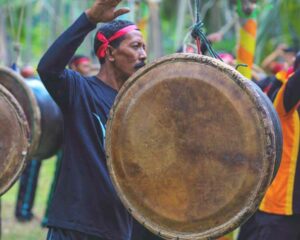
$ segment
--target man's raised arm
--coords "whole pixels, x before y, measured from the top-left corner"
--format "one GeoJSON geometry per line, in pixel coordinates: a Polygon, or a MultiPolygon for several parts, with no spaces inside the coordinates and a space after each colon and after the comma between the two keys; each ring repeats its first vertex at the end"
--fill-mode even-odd
{"type": "Polygon", "coordinates": [[[87,9],[52,45],[42,58],[38,66],[38,72],[41,78],[51,95],[55,94],[56,90],[61,89],[64,85],[63,83],[66,78],[65,68],[69,61],[83,41],[87,34],[96,27],[96,24],[100,22],[106,22],[111,21],[120,15],[127,13],[129,11],[127,8],[115,9],[122,0],[96,0],[91,8],[87,9]]]}

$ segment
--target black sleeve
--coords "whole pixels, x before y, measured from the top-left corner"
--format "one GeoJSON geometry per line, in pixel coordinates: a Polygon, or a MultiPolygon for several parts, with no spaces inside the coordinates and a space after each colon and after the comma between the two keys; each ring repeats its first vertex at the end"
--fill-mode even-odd
{"type": "Polygon", "coordinates": [[[300,99],[300,69],[296,71],[294,75],[288,80],[284,94],[284,105],[286,112],[288,112],[292,110],[298,103],[300,99]]]}
{"type": "Polygon", "coordinates": [[[87,17],[85,13],[83,13],[52,45],[47,51],[40,61],[37,70],[39,74],[42,81],[49,92],[56,102],[61,106],[69,103],[73,96],[76,95],[76,79],[80,78],[80,75],[70,70],[65,69],[65,68],[70,60],[89,32],[93,30],[97,26],[90,22],[87,17]]]}

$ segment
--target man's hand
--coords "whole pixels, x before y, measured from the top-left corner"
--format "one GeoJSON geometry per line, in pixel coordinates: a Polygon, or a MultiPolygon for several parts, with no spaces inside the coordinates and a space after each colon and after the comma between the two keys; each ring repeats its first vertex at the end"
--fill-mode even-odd
{"type": "Polygon", "coordinates": [[[108,22],[113,20],[119,16],[129,12],[130,10],[127,8],[123,8],[116,10],[117,5],[123,0],[96,0],[91,8],[90,8],[86,10],[86,14],[90,21],[96,24],[100,22],[108,22]]]}
{"type": "Polygon", "coordinates": [[[218,42],[222,40],[223,38],[223,34],[218,32],[214,32],[216,33],[212,33],[207,36],[207,39],[213,43],[214,42],[218,42]]]}
{"type": "Polygon", "coordinates": [[[283,44],[279,44],[274,52],[275,52],[277,57],[282,56],[284,55],[284,51],[288,46],[287,45],[282,43],[283,44]]]}

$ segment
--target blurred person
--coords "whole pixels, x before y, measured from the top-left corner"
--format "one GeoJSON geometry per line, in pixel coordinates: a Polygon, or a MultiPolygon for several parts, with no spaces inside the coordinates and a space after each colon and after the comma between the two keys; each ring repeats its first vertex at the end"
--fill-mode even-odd
{"type": "Polygon", "coordinates": [[[272,101],[277,112],[282,126],[283,136],[283,152],[280,166],[276,176],[267,191],[258,210],[241,228],[238,239],[241,240],[281,240],[285,239],[292,240],[300,240],[300,162],[299,145],[300,125],[299,121],[300,103],[300,51],[296,56],[293,68],[295,72],[289,75],[284,71],[279,72],[274,78],[265,80],[265,82],[259,82],[260,86],[272,101]]]}
{"type": "Polygon", "coordinates": [[[267,77],[267,75],[263,69],[255,64],[252,67],[252,80],[257,83],[258,82],[263,79],[267,77]]]}
{"type": "MultiPolygon", "coordinates": [[[[34,216],[32,210],[34,203],[36,191],[39,175],[41,165],[41,161],[37,159],[31,159],[27,164],[25,168],[20,177],[19,188],[17,193],[17,197],[15,211],[15,215],[16,219],[20,222],[27,222],[31,220],[34,216]]],[[[37,79],[36,74],[35,68],[28,65],[21,68],[20,73],[23,78],[27,81],[29,81],[32,79],[37,79]]]]}
{"type": "Polygon", "coordinates": [[[69,63],[69,68],[79,73],[84,76],[89,76],[91,72],[91,60],[87,57],[83,55],[74,55],[71,59],[69,63]]]}
{"type": "Polygon", "coordinates": [[[115,9],[122,0],[95,0],[93,6],[85,11],[51,46],[40,61],[38,68],[38,73],[49,92],[62,110],[64,121],[63,157],[60,171],[56,187],[50,208],[48,224],[49,230],[47,240],[93,240],[131,240],[132,218],[121,202],[114,188],[106,165],[105,142],[105,125],[115,98],[121,87],[132,74],[144,65],[147,57],[144,40],[136,25],[129,21],[113,20],[118,16],[129,12],[127,8],[115,9]],[[100,71],[96,76],[86,77],[65,67],[68,63],[89,32],[93,30],[98,22],[108,22],[99,28],[95,36],[94,49],[101,65],[100,71]]]}
{"type": "Polygon", "coordinates": [[[235,67],[235,63],[236,63],[234,56],[232,54],[224,52],[225,53],[220,53],[218,54],[220,58],[221,58],[223,62],[233,67],[235,67]]]}
{"type": "MultiPolygon", "coordinates": [[[[197,54],[198,52],[196,41],[194,39],[190,42],[187,42],[180,46],[176,51],[178,53],[193,53],[197,54]]],[[[216,33],[212,33],[207,36],[206,37],[210,44],[221,41],[223,38],[223,34],[218,32],[214,32],[216,33]]],[[[208,50],[206,45],[205,44],[201,44],[201,54],[206,54],[207,50],[208,50]]]]}
{"type": "Polygon", "coordinates": [[[20,177],[20,183],[17,195],[17,198],[15,210],[15,215],[16,219],[20,222],[26,222],[31,220],[34,216],[32,210],[34,203],[36,191],[39,175],[41,165],[41,161],[39,160],[33,159],[28,162],[28,163],[25,168],[20,177]]]}
{"type": "Polygon", "coordinates": [[[289,71],[289,68],[292,67],[295,60],[295,57],[296,53],[294,48],[288,47],[284,44],[280,44],[275,50],[274,52],[273,52],[264,59],[261,66],[268,73],[275,74],[281,71],[289,71]]]}
{"type": "Polygon", "coordinates": [[[20,71],[20,73],[22,76],[23,77],[26,79],[35,79],[37,78],[36,73],[36,71],[34,67],[29,65],[25,65],[27,66],[23,66],[20,71]]]}

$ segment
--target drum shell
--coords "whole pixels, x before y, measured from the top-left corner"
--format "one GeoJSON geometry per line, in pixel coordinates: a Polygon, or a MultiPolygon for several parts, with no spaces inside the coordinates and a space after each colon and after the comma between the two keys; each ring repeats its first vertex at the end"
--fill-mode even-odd
{"type": "Polygon", "coordinates": [[[25,82],[30,88],[33,93],[38,104],[41,116],[41,120],[40,124],[41,128],[41,134],[37,149],[33,154],[33,158],[42,160],[50,157],[57,153],[62,143],[63,131],[63,125],[62,114],[59,108],[50,95],[40,80],[34,79],[29,79],[25,82]]]}
{"type": "Polygon", "coordinates": [[[0,177],[0,196],[6,192],[15,182],[19,177],[27,162],[27,154],[29,147],[29,130],[27,121],[24,113],[21,107],[15,98],[0,84],[0,136],[1,134],[0,143],[0,170],[1,168],[0,177]]]}
{"type": "Polygon", "coordinates": [[[253,89],[255,89],[261,98],[261,100],[266,108],[266,111],[273,124],[274,129],[276,133],[275,143],[276,147],[276,153],[275,166],[273,175],[273,179],[275,178],[280,166],[283,148],[283,138],[281,124],[279,118],[279,117],[272,103],[268,97],[262,91],[256,84],[249,80],[248,84],[250,84],[253,89]]]}
{"type": "MultiPolygon", "coordinates": [[[[277,132],[276,115],[271,113],[266,106],[266,102],[262,98],[261,93],[242,76],[233,69],[218,60],[203,56],[188,54],[175,54],[161,59],[140,70],[127,81],[117,96],[115,104],[111,111],[107,127],[106,145],[108,165],[112,179],[119,196],[124,204],[136,219],[151,231],[166,239],[209,239],[219,237],[232,230],[247,220],[257,209],[274,175],[276,159],[280,158],[281,153],[280,146],[281,133],[277,132]],[[189,179],[190,172],[179,172],[185,169],[187,165],[202,166],[196,161],[201,160],[192,155],[201,152],[214,153],[213,148],[204,148],[200,150],[196,148],[190,148],[190,159],[182,159],[178,167],[166,168],[166,166],[173,166],[173,160],[169,156],[177,157],[167,140],[173,143],[173,138],[165,135],[162,140],[155,137],[159,132],[168,133],[173,131],[172,125],[189,127],[185,122],[185,117],[193,113],[189,108],[201,109],[196,104],[184,101],[190,96],[198,97],[192,86],[186,87],[182,84],[185,80],[188,84],[197,82],[197,74],[204,78],[203,84],[209,88],[213,85],[217,90],[206,92],[202,89],[200,93],[214,101],[219,100],[211,98],[210,94],[222,97],[233,105],[243,104],[238,102],[247,98],[246,109],[237,110],[236,119],[244,121],[241,116],[254,117],[257,124],[256,135],[261,145],[260,159],[250,158],[248,164],[253,167],[243,169],[245,174],[250,174],[249,180],[253,181],[257,177],[251,173],[255,169],[259,175],[257,179],[257,185],[249,192],[244,192],[243,197],[244,205],[239,202],[241,209],[234,209],[235,213],[228,222],[222,222],[229,213],[222,210],[212,218],[198,222],[195,212],[201,213],[200,209],[206,210],[204,203],[213,211],[216,206],[212,202],[218,202],[217,198],[221,196],[217,191],[222,191],[222,185],[226,186],[226,179],[216,180],[225,170],[229,162],[224,157],[224,168],[218,167],[220,171],[213,174],[207,179],[213,183],[191,182],[189,186],[199,192],[199,199],[195,198],[188,206],[189,196],[185,195],[187,181],[183,183],[181,179],[189,179]],[[169,111],[173,106],[175,110],[171,117],[164,122],[157,115],[164,115],[164,110],[169,111]],[[160,106],[154,102],[165,100],[163,96],[168,94],[174,97],[174,105],[169,99],[161,104],[162,109],[153,108],[160,106]],[[157,122],[158,129],[145,129],[153,119],[157,122]],[[201,195],[198,188],[205,190],[211,188],[217,190],[206,195],[201,195]],[[178,187],[178,195],[160,187],[174,188],[178,187]],[[232,90],[222,86],[227,82],[235,86],[232,90]],[[185,227],[185,222],[179,222],[187,216],[191,218],[185,227]],[[176,172],[173,182],[169,177],[170,172],[176,172]],[[226,99],[230,94],[243,98],[226,99]],[[140,185],[146,189],[135,189],[131,187],[140,185]],[[199,227],[200,223],[206,226],[205,221],[210,228],[199,227]],[[138,140],[130,138],[137,135],[142,138],[138,140]],[[156,174],[156,172],[165,173],[165,177],[156,174]],[[173,91],[173,87],[177,84],[180,88],[173,91]],[[153,148],[163,148],[162,152],[157,151],[153,148]],[[186,206],[190,210],[185,211],[181,206],[186,206]],[[159,215],[160,210],[168,218],[159,215]],[[146,174],[151,173],[155,173],[151,178],[146,174]],[[136,109],[140,110],[143,116],[136,112],[136,109]],[[205,73],[212,75],[206,79],[205,73]],[[136,146],[137,150],[132,150],[131,146],[136,146]],[[145,156],[148,161],[144,161],[141,156],[145,156]],[[155,183],[147,182],[152,178],[155,183]],[[228,80],[222,80],[220,74],[228,80]],[[223,93],[220,89],[224,89],[228,92],[223,93]],[[216,188],[214,181],[220,185],[216,188]],[[203,230],[195,232],[198,227],[203,230]],[[164,170],[160,171],[159,163],[164,170]],[[188,90],[191,94],[183,94],[188,90]],[[175,211],[182,215],[176,216],[175,211]],[[173,207],[174,212],[168,211],[173,207]],[[176,201],[181,203],[175,206],[176,201]],[[153,188],[153,192],[147,191],[153,188]],[[185,72],[182,76],[180,71],[185,72]],[[150,155],[155,156],[152,160],[150,155]],[[148,165],[149,161],[154,162],[148,165]],[[145,148],[141,149],[142,144],[145,148]],[[170,216],[174,216],[173,220],[170,216]]],[[[176,134],[178,141],[174,144],[185,145],[189,148],[189,143],[193,145],[191,141],[185,138],[187,130],[183,127],[182,135],[176,134]]],[[[234,178],[239,164],[233,157],[232,173],[228,172],[226,176],[234,178]]],[[[233,187],[232,201],[235,201],[234,197],[241,197],[236,189],[244,190],[237,177],[236,183],[241,187],[233,187]]],[[[214,167],[198,171],[202,173],[214,171],[214,167]]],[[[236,136],[234,125],[227,121],[236,136]]],[[[252,142],[248,139],[250,145],[256,145],[255,137],[252,142]]],[[[195,132],[200,132],[195,121],[195,132]]],[[[198,121],[206,126],[207,121],[198,121]]],[[[246,124],[240,128],[247,130],[246,124]]],[[[189,133],[193,134],[193,130],[189,128],[189,133]]],[[[225,130],[224,135],[231,136],[225,130]]],[[[215,138],[207,136],[210,141],[215,138]]],[[[214,112],[209,116],[216,117],[214,112]]],[[[225,199],[230,195],[223,194],[225,199]]],[[[201,119],[201,114],[195,119],[201,119]]],[[[206,104],[199,102],[201,106],[206,104]]],[[[193,189],[189,193],[194,194],[193,189]]],[[[212,166],[218,165],[213,162],[212,166]]],[[[202,131],[206,133],[205,127],[202,131]]],[[[197,141],[197,137],[192,139],[197,141]]],[[[193,167],[188,168],[193,171],[193,167]]],[[[205,164],[209,164],[206,160],[205,164]]],[[[198,179],[197,175],[194,179],[198,179]]]]}

